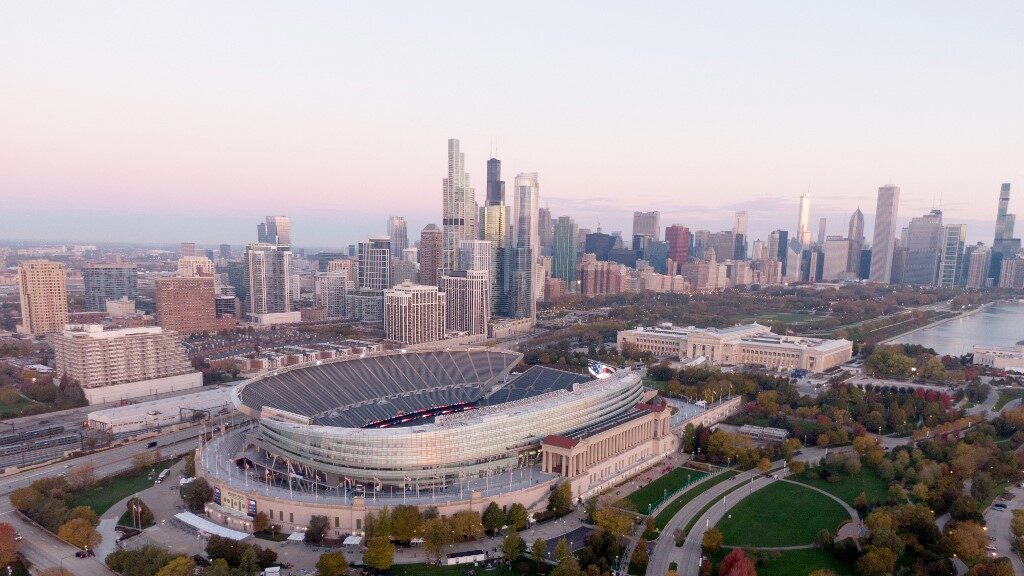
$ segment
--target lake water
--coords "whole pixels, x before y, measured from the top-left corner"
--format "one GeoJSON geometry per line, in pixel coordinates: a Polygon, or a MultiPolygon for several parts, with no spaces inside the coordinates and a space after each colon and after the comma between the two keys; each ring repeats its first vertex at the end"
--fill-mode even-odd
{"type": "Polygon", "coordinates": [[[997,303],[967,317],[953,320],[897,338],[894,342],[918,344],[934,349],[940,354],[960,355],[971,352],[973,345],[1011,346],[1024,339],[1024,303],[997,303]]]}

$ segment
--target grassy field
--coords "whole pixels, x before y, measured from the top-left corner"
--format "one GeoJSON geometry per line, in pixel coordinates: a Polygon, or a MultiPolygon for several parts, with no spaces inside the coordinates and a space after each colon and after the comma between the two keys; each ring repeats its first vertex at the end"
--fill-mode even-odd
{"type": "Polygon", "coordinates": [[[845,510],[836,502],[823,494],[785,482],[776,482],[758,490],[735,505],[717,526],[723,532],[725,545],[742,546],[771,547],[800,545],[813,543],[816,533],[823,528],[835,533],[840,523],[850,518],[845,510]]]}
{"type": "Polygon", "coordinates": [[[647,513],[649,506],[663,498],[666,490],[670,494],[683,487],[689,482],[693,483],[707,475],[706,472],[685,468],[677,468],[659,477],[624,498],[634,504],[638,512],[647,513]]]}
{"type": "MultiPolygon", "coordinates": [[[[817,548],[780,552],[779,556],[765,565],[756,567],[758,576],[803,576],[819,569],[830,569],[838,576],[852,576],[855,572],[852,566],[839,561],[831,553],[817,548]]],[[[724,549],[712,557],[712,559],[716,567],[730,550],[724,549]]]]}
{"type": "Polygon", "coordinates": [[[993,410],[998,412],[1008,403],[1016,399],[1024,398],[1024,390],[1020,389],[1013,389],[1009,390],[999,390],[998,395],[998,400],[994,406],[993,410]]]}
{"type": "Polygon", "coordinates": [[[734,470],[729,470],[719,475],[689,489],[676,498],[660,512],[655,518],[655,525],[659,530],[663,529],[672,518],[677,513],[687,504],[699,495],[714,486],[739,474],[734,470]]]}
{"type": "Polygon", "coordinates": [[[101,481],[92,487],[76,494],[73,506],[83,505],[91,507],[98,515],[102,515],[112,506],[121,500],[153,485],[154,480],[150,478],[152,469],[156,472],[152,473],[153,478],[163,470],[170,467],[174,462],[170,460],[157,463],[143,471],[130,473],[109,478],[101,481]]]}
{"type": "Polygon", "coordinates": [[[735,486],[711,501],[694,515],[683,529],[684,535],[688,535],[696,523],[707,511],[720,502],[723,498],[728,496],[745,485],[741,482],[735,486]]]}
{"type": "Polygon", "coordinates": [[[851,476],[843,475],[839,482],[831,483],[816,477],[809,477],[805,474],[790,477],[791,480],[813,486],[836,496],[852,506],[858,495],[863,492],[869,502],[884,502],[888,497],[888,484],[874,472],[864,467],[859,474],[851,476]]]}

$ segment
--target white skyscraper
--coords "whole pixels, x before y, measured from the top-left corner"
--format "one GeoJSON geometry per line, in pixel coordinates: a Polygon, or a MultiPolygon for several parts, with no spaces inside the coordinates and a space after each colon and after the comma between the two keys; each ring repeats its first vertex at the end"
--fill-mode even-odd
{"type": "Polygon", "coordinates": [[[801,246],[805,248],[809,246],[811,242],[811,233],[809,229],[810,203],[811,199],[809,191],[801,196],[800,201],[798,227],[796,239],[800,242],[801,246]]]}
{"type": "Polygon", "coordinates": [[[390,216],[387,221],[387,233],[391,242],[391,252],[393,257],[401,259],[403,251],[408,247],[407,225],[404,217],[396,216],[390,216]]]}
{"type": "Polygon", "coordinates": [[[538,226],[539,188],[537,173],[522,173],[517,176],[515,182],[514,226],[508,308],[510,316],[518,318],[534,318],[536,314],[535,285],[535,269],[540,247],[538,226]]]}
{"type": "Polygon", "coordinates": [[[459,245],[462,240],[476,239],[476,226],[477,208],[475,200],[474,190],[469,183],[469,175],[465,172],[464,155],[460,150],[460,145],[458,139],[448,139],[448,169],[447,176],[443,181],[443,224],[442,271],[457,270],[459,245]]]}
{"type": "Polygon", "coordinates": [[[490,278],[484,270],[453,271],[450,275],[442,277],[442,286],[446,301],[446,315],[445,326],[447,330],[477,335],[487,335],[491,314],[490,278]]]}
{"type": "Polygon", "coordinates": [[[873,236],[870,272],[869,279],[873,282],[889,284],[891,277],[896,234],[896,224],[898,209],[900,188],[892,185],[888,185],[879,188],[878,193],[873,236]]]}
{"type": "Polygon", "coordinates": [[[416,344],[441,340],[444,336],[444,324],[446,316],[445,294],[433,286],[417,285],[407,281],[383,292],[384,328],[387,339],[407,344],[416,344]]]}

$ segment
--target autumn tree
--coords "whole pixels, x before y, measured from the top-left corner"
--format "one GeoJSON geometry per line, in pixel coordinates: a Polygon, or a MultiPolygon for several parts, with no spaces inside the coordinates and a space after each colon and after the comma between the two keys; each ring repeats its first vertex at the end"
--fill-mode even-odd
{"type": "Polygon", "coordinates": [[[205,504],[213,500],[213,489],[204,478],[198,478],[181,487],[180,492],[183,501],[188,510],[194,513],[202,513],[205,507],[205,504]]]}
{"type": "Polygon", "coordinates": [[[310,517],[310,522],[304,535],[304,541],[311,544],[320,545],[325,537],[330,526],[330,522],[328,517],[324,515],[314,515],[310,517]]]}
{"type": "Polygon", "coordinates": [[[482,515],[482,523],[484,527],[489,533],[494,534],[504,526],[506,521],[505,512],[493,501],[486,506],[482,515]]]}
{"type": "Polygon", "coordinates": [[[95,473],[95,465],[91,462],[86,462],[68,471],[67,480],[70,486],[74,490],[80,490],[88,487],[94,484],[96,480],[95,473]]]}
{"type": "Polygon", "coordinates": [[[988,542],[986,533],[981,525],[975,522],[959,522],[951,529],[946,539],[947,548],[951,553],[956,554],[967,561],[973,561],[979,559],[984,553],[984,548],[988,542]]]}
{"type": "Polygon", "coordinates": [[[481,538],[484,533],[484,529],[479,512],[474,511],[464,510],[451,515],[450,526],[456,540],[465,542],[475,540],[481,538]]]}
{"type": "Polygon", "coordinates": [[[68,521],[59,527],[57,534],[58,537],[72,545],[81,548],[94,548],[101,541],[101,536],[89,522],[80,518],[76,518],[68,521]]]}
{"type": "Polygon", "coordinates": [[[540,564],[545,562],[547,551],[547,543],[545,539],[541,538],[536,538],[531,547],[531,558],[535,563],[540,564]]]}
{"type": "Polygon", "coordinates": [[[571,511],[572,507],[572,502],[571,487],[569,482],[562,482],[556,489],[551,492],[548,503],[548,510],[552,512],[557,516],[563,516],[571,511]]]}
{"type": "Polygon", "coordinates": [[[439,561],[446,555],[448,547],[451,545],[453,540],[450,527],[447,520],[437,517],[434,517],[425,519],[422,525],[422,537],[424,541],[423,546],[428,558],[439,561]]]}
{"type": "Polygon", "coordinates": [[[724,542],[724,537],[721,531],[716,528],[711,528],[705,532],[702,540],[701,547],[705,554],[712,555],[718,552],[724,542]]]}
{"type": "Polygon", "coordinates": [[[572,550],[566,538],[562,537],[558,541],[554,550],[554,554],[556,561],[560,563],[568,557],[572,556],[572,550]]]}
{"type": "Polygon", "coordinates": [[[873,548],[864,554],[857,560],[856,565],[857,572],[862,576],[886,576],[891,573],[895,565],[897,558],[890,549],[882,547],[873,548]]]}
{"type": "Polygon", "coordinates": [[[165,565],[157,572],[155,576],[192,576],[195,569],[195,564],[193,560],[186,556],[178,556],[165,565]]]}
{"type": "Polygon", "coordinates": [[[502,545],[502,552],[505,558],[511,561],[518,559],[525,551],[526,546],[525,542],[519,534],[515,530],[510,528],[507,533],[502,545]]]}
{"type": "Polygon", "coordinates": [[[271,521],[266,512],[260,511],[253,517],[252,524],[254,532],[259,533],[267,531],[271,526],[271,521]]]}
{"type": "Polygon", "coordinates": [[[529,515],[527,510],[523,504],[516,502],[509,507],[507,518],[507,522],[508,526],[518,531],[527,528],[529,523],[529,515]]]}
{"type": "Polygon", "coordinates": [[[77,506],[70,511],[69,519],[80,518],[87,521],[93,526],[98,526],[99,522],[99,518],[95,511],[90,506],[77,506]]]}
{"type": "Polygon", "coordinates": [[[422,522],[422,516],[419,510],[416,506],[408,505],[399,505],[393,511],[391,516],[393,537],[399,541],[407,542],[416,537],[422,522]]]}
{"type": "Polygon", "coordinates": [[[346,576],[349,565],[343,552],[339,550],[325,553],[320,556],[316,564],[316,569],[318,576],[346,576]]]}
{"type": "Polygon", "coordinates": [[[388,570],[392,566],[395,552],[395,547],[385,536],[378,536],[371,538],[366,547],[364,554],[364,562],[369,566],[380,571],[388,570]]]}
{"type": "Polygon", "coordinates": [[[0,566],[5,566],[13,562],[16,557],[19,550],[18,542],[15,539],[16,531],[11,524],[5,522],[0,524],[0,566]]]}
{"type": "Polygon", "coordinates": [[[632,533],[635,519],[633,514],[616,508],[604,507],[599,509],[595,515],[596,525],[605,529],[617,537],[623,537],[632,533]]]}
{"type": "Polygon", "coordinates": [[[732,550],[722,561],[719,568],[719,576],[756,576],[756,569],[753,560],[741,549],[737,548],[732,550]]]}

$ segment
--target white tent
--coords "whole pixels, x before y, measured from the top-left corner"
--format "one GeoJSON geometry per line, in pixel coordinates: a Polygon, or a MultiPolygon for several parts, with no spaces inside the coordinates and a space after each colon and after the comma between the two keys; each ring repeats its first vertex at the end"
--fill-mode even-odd
{"type": "Polygon", "coordinates": [[[287,541],[292,542],[303,542],[305,537],[303,532],[293,532],[287,537],[287,541]]]}
{"type": "Polygon", "coordinates": [[[175,515],[174,518],[202,532],[227,538],[238,541],[243,540],[251,536],[249,533],[235,530],[222,526],[190,512],[182,512],[175,515]]]}
{"type": "Polygon", "coordinates": [[[345,546],[359,546],[364,538],[360,536],[351,535],[346,537],[342,544],[345,546]]]}

